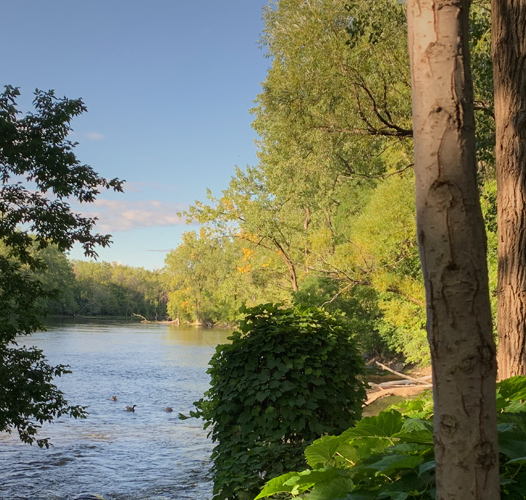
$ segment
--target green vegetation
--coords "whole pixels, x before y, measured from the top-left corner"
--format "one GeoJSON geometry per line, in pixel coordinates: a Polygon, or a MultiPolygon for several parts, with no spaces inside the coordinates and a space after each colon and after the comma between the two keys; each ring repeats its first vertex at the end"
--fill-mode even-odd
{"type": "MultiPolygon", "coordinates": [[[[166,295],[165,276],[159,271],[149,271],[142,268],[135,268],[115,263],[68,260],[66,254],[60,251],[57,245],[50,244],[40,249],[35,245],[30,249],[31,255],[40,260],[44,267],[32,270],[32,276],[38,279],[46,295],[38,298],[38,304],[44,314],[72,316],[96,316],[131,317],[135,314],[151,319],[166,319],[166,295]]],[[[5,247],[0,253],[5,255],[7,251],[5,247]]]]}
{"type": "MultiPolygon", "coordinates": [[[[323,436],[305,449],[305,457],[310,468],[299,472],[290,472],[269,481],[256,499],[264,498],[280,493],[284,494],[283,498],[299,497],[320,500],[334,500],[345,498],[360,500],[381,498],[397,500],[404,499],[430,500],[435,498],[435,466],[433,444],[433,406],[431,394],[427,393],[414,400],[410,400],[372,417],[366,417],[338,436],[323,436]]],[[[526,499],[526,471],[523,467],[526,461],[526,377],[518,376],[501,382],[497,386],[497,406],[500,456],[501,498],[517,500],[526,499]]]]}
{"type": "MultiPolygon", "coordinates": [[[[154,272],[108,263],[68,261],[64,252],[76,241],[83,243],[88,256],[94,256],[94,245],[108,245],[108,236],[91,236],[94,221],[73,215],[64,201],[69,195],[89,203],[101,188],[121,189],[120,181],[100,179],[89,167],[79,165],[66,138],[71,117],[84,111],[81,101],[56,100],[52,94],[37,93],[37,114],[17,120],[16,89],[8,88],[0,102],[3,178],[0,234],[4,247],[0,257],[2,314],[0,386],[21,390],[31,368],[38,365],[44,379],[39,399],[50,403],[38,414],[31,405],[13,410],[22,420],[0,411],[0,430],[16,427],[25,441],[32,442],[37,428],[28,422],[33,416],[41,422],[65,412],[80,416],[83,409],[68,406],[51,383],[52,377],[66,372],[67,367],[47,367],[40,351],[18,349],[12,342],[17,334],[34,332],[45,313],[90,316],[139,316],[205,324],[242,323],[231,345],[219,347],[211,363],[212,387],[193,414],[203,417],[217,444],[213,472],[218,500],[256,494],[263,480],[306,465],[302,450],[323,434],[341,432],[359,418],[363,387],[355,378],[362,368],[355,344],[365,356],[397,357],[416,364],[430,363],[425,330],[425,300],[416,239],[410,78],[404,1],[386,0],[367,2],[280,0],[265,8],[262,42],[272,63],[253,110],[255,131],[259,134],[258,165],[237,168],[227,189],[219,194],[208,193],[208,203],[198,202],[186,212],[189,221],[201,223],[201,230],[184,233],[180,245],[167,255],[164,270],[154,272]],[[16,173],[38,183],[37,198],[8,178],[16,173]],[[23,223],[31,225],[27,233],[15,229],[23,223]],[[51,191],[57,199],[53,201],[43,196],[51,191]],[[47,152],[52,164],[42,163],[47,152]],[[52,141],[42,141],[50,130],[52,141]],[[268,304],[282,302],[283,309],[268,304]]],[[[423,499],[433,489],[431,465],[433,452],[430,444],[400,437],[400,432],[430,434],[429,413],[417,418],[404,411],[362,421],[344,437],[325,438],[307,448],[306,461],[314,470],[286,476],[287,491],[297,493],[314,488],[325,499],[354,488],[367,498],[389,484],[405,485],[417,471],[423,499]],[[392,426],[384,435],[358,435],[370,423],[381,426],[392,426]],[[313,450],[328,445],[320,462],[313,450]]],[[[489,11],[484,0],[472,4],[471,44],[474,64],[479,182],[489,244],[490,285],[495,293],[497,268],[496,199],[489,11]]],[[[15,409],[13,395],[3,391],[0,401],[15,409]]],[[[516,465],[506,463],[511,475],[516,465]]]]}
{"type": "Polygon", "coordinates": [[[254,499],[264,481],[292,468],[305,466],[302,454],[305,447],[324,434],[340,432],[359,419],[365,394],[364,384],[357,377],[363,372],[363,361],[350,334],[336,318],[317,308],[297,308],[283,309],[271,303],[244,310],[245,318],[240,324],[240,329],[231,336],[232,343],[218,346],[210,363],[211,387],[203,399],[195,403],[197,411],[191,412],[191,416],[202,417],[213,441],[218,443],[213,452],[214,500],[254,499]]]}
{"type": "MultiPolygon", "coordinates": [[[[411,363],[429,364],[429,352],[425,330],[425,300],[416,237],[409,67],[404,4],[394,0],[361,2],[281,0],[264,9],[265,28],[261,40],[272,63],[254,109],[254,127],[260,136],[258,165],[236,170],[228,188],[217,197],[209,191],[209,203],[198,202],[185,213],[190,221],[200,221],[202,229],[185,233],[178,247],[168,253],[164,270],[153,272],[107,264],[72,262],[75,281],[65,267],[56,286],[65,292],[60,299],[47,303],[54,314],[121,315],[140,314],[150,319],[163,318],[201,324],[233,324],[242,317],[239,307],[275,302],[321,306],[330,311],[343,310],[365,353],[370,356],[399,357],[411,363]]],[[[490,278],[496,308],[496,199],[494,175],[494,133],[488,8],[484,0],[472,5],[472,30],[480,188],[488,233],[490,278]]]]}
{"type": "Polygon", "coordinates": [[[222,238],[203,228],[198,235],[195,231],[183,233],[181,244],[167,255],[164,276],[168,292],[168,312],[171,318],[185,321],[212,324],[217,323],[226,323],[233,324],[242,317],[238,309],[243,305],[250,306],[274,299],[286,298],[288,294],[277,291],[275,285],[276,273],[272,264],[266,254],[254,255],[254,250],[248,247],[243,240],[222,238]]]}
{"type": "Polygon", "coordinates": [[[101,189],[122,190],[122,182],[116,179],[108,180],[99,176],[88,166],[80,164],[73,153],[74,144],[67,140],[71,119],[86,110],[81,100],[57,99],[53,92],[36,91],[33,103],[36,111],[20,118],[17,107],[18,89],[8,86],[0,96],[0,239],[2,245],[0,256],[0,431],[17,432],[21,440],[31,444],[35,442],[40,446],[49,446],[48,439],[36,439],[37,432],[41,425],[63,414],[79,417],[85,416],[85,409],[68,403],[53,382],[53,378],[68,372],[68,366],[49,366],[41,350],[18,345],[17,338],[43,328],[41,320],[46,312],[46,303],[58,294],[45,280],[36,279],[38,275],[44,276],[47,268],[44,256],[51,243],[64,252],[76,242],[81,243],[87,256],[96,256],[94,249],[97,245],[107,246],[110,240],[108,235],[92,234],[95,220],[73,213],[66,200],[73,199],[79,202],[92,202],[101,189]]]}
{"type": "Polygon", "coordinates": [[[105,316],[122,316],[129,317],[135,314],[151,319],[166,319],[166,296],[163,277],[159,271],[149,271],[144,269],[104,262],[98,263],[94,262],[72,261],[72,272],[75,278],[72,288],[76,309],[76,314],[88,316],[100,315],[105,316]]]}
{"type": "MultiPolygon", "coordinates": [[[[254,127],[259,135],[258,165],[236,170],[228,188],[218,196],[208,192],[209,203],[198,202],[185,213],[189,219],[204,225],[200,235],[189,233],[167,260],[166,271],[178,277],[169,284],[170,316],[205,322],[227,322],[239,317],[236,310],[239,303],[255,304],[279,300],[291,305],[303,302],[347,313],[367,353],[401,357],[409,362],[428,364],[430,359],[425,329],[425,299],[416,236],[411,116],[410,71],[407,51],[405,5],[397,0],[362,2],[280,0],[265,8],[262,42],[272,63],[254,109],[254,127]],[[190,278],[194,268],[199,279],[190,278]],[[230,271],[223,274],[218,263],[230,271]]],[[[490,272],[494,291],[496,284],[496,248],[494,168],[494,134],[491,65],[489,38],[490,16],[485,1],[472,5],[471,42],[475,64],[475,84],[479,180],[488,229],[490,272]]]]}

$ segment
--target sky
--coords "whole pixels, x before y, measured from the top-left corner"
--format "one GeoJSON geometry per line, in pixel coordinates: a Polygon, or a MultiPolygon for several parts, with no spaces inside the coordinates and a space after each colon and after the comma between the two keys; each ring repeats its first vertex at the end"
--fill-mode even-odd
{"type": "MultiPolygon", "coordinates": [[[[74,119],[71,139],[79,143],[75,150],[79,162],[92,166],[103,177],[125,179],[125,193],[102,192],[94,204],[72,205],[76,211],[99,217],[95,232],[113,235],[111,248],[98,250],[100,260],[153,269],[163,268],[166,253],[177,246],[184,231],[196,229],[176,215],[197,200],[206,201],[206,188],[217,194],[227,187],[236,165],[243,167],[257,164],[255,140],[257,136],[250,125],[254,118],[249,112],[265,78],[270,62],[258,42],[262,27],[262,9],[267,0],[83,0],[17,0],[3,3],[0,42],[2,47],[1,84],[21,88],[20,107],[29,111],[35,89],[54,89],[58,97],[82,98],[89,111],[74,119]]],[[[68,256],[74,259],[85,259],[80,247],[74,247],[68,256]]]]}

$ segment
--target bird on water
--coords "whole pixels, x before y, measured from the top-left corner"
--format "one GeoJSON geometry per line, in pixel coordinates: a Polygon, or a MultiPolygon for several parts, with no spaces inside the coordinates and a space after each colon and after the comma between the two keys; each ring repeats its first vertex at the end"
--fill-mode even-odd
{"type": "Polygon", "coordinates": [[[113,395],[115,396],[113,396],[109,399],[112,399],[110,400],[116,402],[117,400],[117,396],[113,395]]]}
{"type": "Polygon", "coordinates": [[[169,412],[173,412],[173,408],[169,407],[168,407],[164,409],[166,410],[164,411],[169,412]]]}
{"type": "Polygon", "coordinates": [[[128,406],[126,406],[125,410],[129,412],[135,412],[135,407],[138,405],[133,405],[132,407],[128,406]]]}

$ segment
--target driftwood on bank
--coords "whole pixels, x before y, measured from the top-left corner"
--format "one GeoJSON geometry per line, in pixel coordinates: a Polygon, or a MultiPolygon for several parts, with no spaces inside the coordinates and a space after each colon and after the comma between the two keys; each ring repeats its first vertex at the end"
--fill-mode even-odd
{"type": "Polygon", "coordinates": [[[143,321],[141,322],[145,322],[147,323],[152,322],[148,320],[143,316],[139,314],[133,313],[132,312],[132,316],[137,317],[143,318],[142,319],[143,321]]]}
{"type": "Polygon", "coordinates": [[[418,395],[424,389],[432,387],[432,383],[430,383],[431,376],[427,376],[416,378],[398,372],[388,367],[377,361],[374,362],[382,368],[400,377],[403,380],[397,380],[385,382],[378,384],[369,382],[369,385],[376,390],[368,394],[368,398],[364,406],[366,406],[380,398],[386,396],[401,396],[406,397],[418,395]]]}
{"type": "MultiPolygon", "coordinates": [[[[422,380],[422,378],[414,378],[408,375],[403,374],[394,370],[383,364],[377,361],[375,361],[376,364],[383,369],[388,371],[404,379],[406,379],[412,381],[416,383],[426,384],[427,383],[422,380]]],[[[424,379],[426,378],[428,377],[424,377],[424,379]]]]}
{"type": "Polygon", "coordinates": [[[406,397],[415,396],[421,393],[424,389],[433,387],[430,383],[428,386],[420,385],[409,385],[398,387],[390,387],[387,389],[382,389],[378,391],[369,393],[365,406],[367,406],[373,402],[385,396],[399,396],[406,397]]]}

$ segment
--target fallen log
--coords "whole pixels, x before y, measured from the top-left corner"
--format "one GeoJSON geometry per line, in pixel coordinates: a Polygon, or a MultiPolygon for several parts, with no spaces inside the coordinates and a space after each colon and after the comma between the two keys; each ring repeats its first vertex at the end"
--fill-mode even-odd
{"type": "Polygon", "coordinates": [[[424,389],[433,387],[429,383],[427,386],[421,385],[414,385],[398,387],[393,387],[386,389],[381,388],[380,390],[375,392],[369,393],[368,398],[364,405],[364,406],[368,406],[373,402],[385,396],[402,396],[404,397],[415,396],[421,393],[424,389]]]}
{"type": "MultiPolygon", "coordinates": [[[[381,363],[377,361],[374,362],[383,369],[384,369],[404,379],[410,380],[417,383],[424,384],[428,384],[421,379],[419,379],[415,378],[396,371],[381,363]]],[[[428,377],[424,377],[422,378],[426,378],[428,377]]]]}
{"type": "Polygon", "coordinates": [[[150,321],[148,320],[143,316],[139,314],[133,313],[132,312],[132,316],[137,317],[138,317],[142,318],[142,322],[150,323],[150,321]]]}

